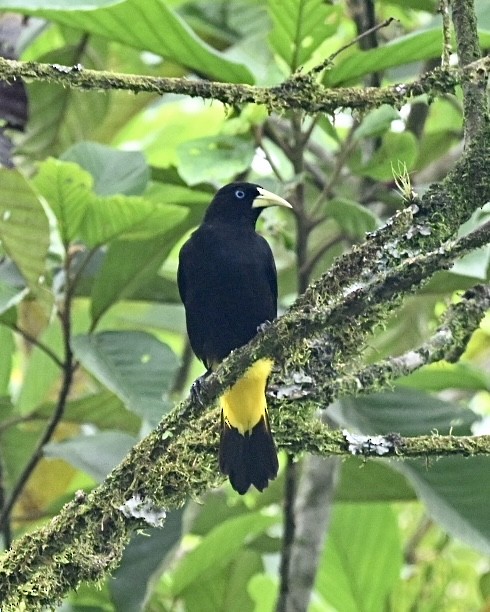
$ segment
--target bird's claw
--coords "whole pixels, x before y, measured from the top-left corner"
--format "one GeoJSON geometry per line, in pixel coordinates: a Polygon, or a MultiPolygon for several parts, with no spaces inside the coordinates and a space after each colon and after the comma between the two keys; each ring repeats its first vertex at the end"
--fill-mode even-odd
{"type": "Polygon", "coordinates": [[[192,383],[190,392],[192,398],[201,408],[205,406],[202,398],[202,387],[204,382],[211,372],[211,370],[209,370],[199,377],[192,383]]]}
{"type": "Polygon", "coordinates": [[[260,333],[264,332],[271,324],[271,322],[270,320],[266,320],[260,324],[257,328],[257,332],[260,333]]]}

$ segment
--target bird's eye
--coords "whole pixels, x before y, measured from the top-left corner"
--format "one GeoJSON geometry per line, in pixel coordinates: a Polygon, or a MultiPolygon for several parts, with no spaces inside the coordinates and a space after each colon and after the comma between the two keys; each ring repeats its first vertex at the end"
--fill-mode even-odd
{"type": "Polygon", "coordinates": [[[243,190],[239,189],[235,191],[235,196],[239,199],[243,199],[245,196],[245,192],[243,190]]]}

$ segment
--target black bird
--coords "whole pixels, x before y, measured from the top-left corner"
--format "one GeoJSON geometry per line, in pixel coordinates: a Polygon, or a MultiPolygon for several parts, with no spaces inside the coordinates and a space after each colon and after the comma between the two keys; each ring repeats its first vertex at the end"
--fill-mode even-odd
{"type": "MultiPolygon", "coordinates": [[[[275,318],[277,314],[277,274],[272,252],[266,240],[255,232],[255,225],[261,211],[266,207],[276,205],[292,208],[287,201],[255,184],[238,182],[226,185],[217,192],[207,210],[203,222],[182,247],[179,258],[178,283],[180,295],[185,307],[187,330],[192,349],[209,371],[216,367],[231,351],[249,342],[256,334],[262,324],[275,318]]],[[[228,476],[233,488],[242,495],[252,484],[261,492],[276,477],[278,469],[277,455],[268,420],[265,390],[273,363],[271,359],[261,359],[250,367],[241,379],[222,395],[220,402],[222,411],[219,462],[221,471],[228,476]]]]}

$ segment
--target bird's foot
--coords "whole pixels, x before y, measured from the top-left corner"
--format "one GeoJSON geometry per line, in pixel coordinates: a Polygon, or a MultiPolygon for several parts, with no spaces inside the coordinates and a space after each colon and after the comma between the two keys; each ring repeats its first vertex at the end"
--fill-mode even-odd
{"type": "Polygon", "coordinates": [[[194,402],[195,401],[201,408],[205,405],[202,399],[202,387],[207,377],[211,374],[212,370],[208,369],[204,374],[199,377],[192,383],[190,393],[191,391],[191,396],[194,402]]]}

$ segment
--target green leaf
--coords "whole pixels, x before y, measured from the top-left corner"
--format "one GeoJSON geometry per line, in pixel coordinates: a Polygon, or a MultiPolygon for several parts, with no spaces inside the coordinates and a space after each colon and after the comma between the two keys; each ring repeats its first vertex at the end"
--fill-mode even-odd
{"type": "Polygon", "coordinates": [[[402,8],[405,9],[409,8],[424,11],[426,11],[432,15],[433,15],[438,5],[438,0],[382,0],[381,3],[389,6],[392,5],[398,5],[402,8]]]}
{"type": "Polygon", "coordinates": [[[402,555],[400,538],[395,514],[387,504],[337,504],[334,508],[333,515],[322,558],[317,574],[316,589],[326,601],[342,612],[377,612],[385,608],[387,596],[399,578],[402,565],[402,555]]]}
{"type": "MultiPolygon", "coordinates": [[[[0,362],[0,398],[4,397],[9,395],[9,385],[12,367],[14,351],[16,347],[12,331],[4,326],[0,324],[0,345],[1,349],[0,362]]],[[[4,411],[0,401],[0,413],[4,411]]]]}
{"type": "Polygon", "coordinates": [[[324,41],[336,32],[338,26],[337,19],[334,24],[329,18],[337,13],[336,8],[321,0],[268,0],[269,13],[272,19],[273,27],[270,36],[270,42],[274,50],[285,63],[292,73],[305,64],[324,41]]]}
{"type": "Polygon", "coordinates": [[[113,142],[117,145],[138,142],[147,159],[149,164],[161,168],[165,168],[176,165],[178,160],[177,151],[180,144],[192,139],[217,135],[226,120],[224,107],[219,103],[215,102],[210,106],[207,102],[178,100],[173,102],[162,102],[158,107],[153,106],[140,114],[122,128],[113,142]]]}
{"type": "Polygon", "coordinates": [[[391,106],[387,105],[383,105],[369,112],[363,119],[360,125],[355,131],[355,137],[359,139],[364,138],[368,138],[382,135],[390,128],[392,121],[400,119],[399,112],[391,106]]]}
{"type": "MultiPolygon", "coordinates": [[[[29,118],[25,137],[19,145],[19,152],[31,158],[40,159],[48,155],[57,156],[74,142],[86,140],[95,135],[107,111],[110,94],[96,91],[82,91],[46,82],[37,81],[27,84],[29,104],[29,118]]],[[[37,61],[52,64],[62,64],[70,66],[80,62],[87,68],[96,69],[104,68],[101,58],[105,53],[99,48],[93,53],[86,53],[81,56],[78,47],[66,47],[49,52],[41,57],[37,61]],[[98,58],[97,62],[92,61],[92,57],[98,58]]]]}
{"type": "Polygon", "coordinates": [[[363,238],[366,232],[374,231],[380,225],[380,221],[378,217],[368,209],[354,201],[338,197],[328,201],[326,208],[326,213],[327,217],[334,219],[342,230],[350,237],[355,238],[363,238]]]}
{"type": "Polygon", "coordinates": [[[396,132],[387,132],[383,138],[381,146],[377,149],[369,161],[361,166],[352,165],[352,168],[355,173],[381,181],[394,181],[394,174],[398,169],[400,164],[405,164],[408,171],[411,170],[417,158],[418,148],[416,137],[412,133],[408,132],[394,133],[396,132]]]}
{"type": "MultiPolygon", "coordinates": [[[[444,131],[429,133],[424,132],[419,142],[419,152],[415,163],[413,169],[419,171],[426,167],[431,163],[438,159],[452,147],[459,139],[456,134],[455,130],[451,125],[451,129],[444,131]]],[[[447,125],[450,126],[449,122],[447,125]]]]}
{"type": "Polygon", "coordinates": [[[488,518],[488,510],[490,506],[490,457],[442,457],[428,464],[426,460],[406,462],[393,466],[407,476],[416,491],[418,496],[426,505],[428,513],[444,528],[450,533],[486,555],[490,555],[490,522],[488,518]]]}
{"type": "Polygon", "coordinates": [[[76,336],[73,340],[73,350],[83,366],[103,384],[123,401],[126,407],[154,424],[158,423],[164,413],[168,412],[172,405],[166,398],[171,387],[178,364],[175,354],[164,344],[148,333],[136,331],[108,331],[97,334],[76,336]]]}
{"type": "Polygon", "coordinates": [[[7,283],[0,279],[0,314],[5,312],[14,306],[18,304],[26,297],[29,292],[30,291],[26,288],[20,290],[7,283]]]}
{"type": "Polygon", "coordinates": [[[192,186],[201,183],[225,183],[249,168],[255,154],[255,145],[251,140],[232,136],[221,135],[214,137],[208,137],[186,141],[178,147],[178,167],[179,173],[186,183],[192,186]]]}
{"type": "Polygon", "coordinates": [[[412,374],[397,381],[397,386],[409,387],[427,391],[441,391],[447,389],[465,389],[477,391],[483,390],[490,391],[490,377],[487,372],[472,365],[471,363],[461,361],[456,363],[440,362],[426,366],[416,371],[412,374]]]}
{"type": "MultiPolygon", "coordinates": [[[[488,509],[490,502],[490,460],[486,457],[442,457],[433,462],[409,460],[389,463],[393,469],[399,470],[407,477],[420,499],[426,503],[429,514],[451,533],[486,554],[490,551],[490,524],[488,520],[488,509]]],[[[408,389],[398,389],[390,394],[375,394],[358,399],[343,400],[341,410],[331,414],[335,421],[349,427],[354,426],[365,434],[384,434],[395,431],[405,435],[429,435],[433,433],[444,435],[471,435],[471,425],[479,419],[473,412],[423,393],[408,389]]]]}
{"type": "MultiPolygon", "coordinates": [[[[169,228],[180,222],[188,214],[184,208],[167,204],[155,203],[143,198],[135,196],[114,195],[105,197],[95,195],[92,190],[93,182],[92,176],[75,163],[50,159],[40,164],[40,170],[34,181],[35,185],[47,202],[58,219],[59,230],[65,245],[79,236],[89,247],[96,247],[122,236],[133,239],[144,238],[165,232],[169,228]]],[[[106,190],[110,190],[107,182],[102,187],[106,190]]],[[[113,184],[112,190],[117,190],[117,184],[113,184]]],[[[112,172],[117,180],[117,172],[112,172]]]]}
{"type": "Polygon", "coordinates": [[[24,468],[31,457],[35,449],[42,431],[41,427],[37,427],[33,423],[28,429],[23,424],[7,428],[2,434],[0,448],[0,457],[2,464],[2,483],[6,490],[11,490],[18,481],[24,468]]]}
{"type": "Polygon", "coordinates": [[[368,502],[391,501],[407,501],[416,499],[416,495],[406,478],[383,461],[371,460],[367,462],[363,459],[355,457],[351,457],[344,460],[341,466],[339,483],[336,490],[335,499],[340,502],[368,502]]]}
{"type": "Polygon", "coordinates": [[[109,587],[115,607],[118,612],[133,612],[137,610],[143,610],[143,604],[146,598],[150,580],[166,556],[180,539],[182,528],[182,518],[183,510],[174,510],[166,516],[164,529],[146,528],[144,534],[139,533],[134,536],[124,551],[121,562],[109,582],[109,587]]]}
{"type": "Polygon", "coordinates": [[[181,207],[165,204],[157,205],[141,197],[133,196],[113,195],[115,196],[101,197],[94,196],[87,200],[87,210],[81,224],[79,232],[82,239],[89,247],[99,246],[118,238],[139,240],[163,233],[169,228],[179,223],[185,218],[187,211],[181,207]]]}
{"type": "Polygon", "coordinates": [[[434,430],[443,435],[468,435],[472,424],[476,422],[479,418],[475,413],[455,403],[443,401],[429,394],[411,389],[399,388],[392,392],[372,394],[356,398],[344,399],[332,409],[332,417],[335,421],[343,426],[354,427],[366,434],[385,434],[395,432],[405,436],[430,435],[434,430]]]}
{"type": "MultiPolygon", "coordinates": [[[[68,10],[58,10],[40,9],[36,10],[27,3],[21,7],[15,2],[16,8],[30,14],[34,14],[90,34],[94,34],[143,50],[150,51],[205,75],[222,81],[252,83],[252,76],[246,67],[230,60],[197,37],[191,29],[167,4],[157,0],[125,0],[112,5],[94,9],[92,2],[87,5],[85,1],[81,2],[72,2],[68,10]]],[[[3,8],[9,8],[9,2],[5,0],[3,8]]]]}
{"type": "Polygon", "coordinates": [[[438,27],[427,30],[411,33],[395,39],[389,43],[380,47],[366,51],[357,50],[348,56],[342,54],[332,69],[325,74],[325,84],[329,86],[336,86],[357,79],[373,72],[381,71],[385,69],[435,57],[440,57],[442,45],[442,30],[438,27]]]}
{"type": "Polygon", "coordinates": [[[64,245],[66,246],[79,235],[79,230],[88,208],[90,199],[94,197],[92,192],[93,180],[90,174],[82,169],[75,163],[65,162],[53,158],[49,158],[40,164],[38,173],[33,180],[34,185],[41,195],[47,202],[57,219],[59,232],[64,245]]]}
{"type": "Polygon", "coordinates": [[[119,194],[130,195],[140,195],[145,191],[149,178],[149,169],[144,157],[139,151],[120,151],[107,146],[92,142],[82,142],[76,144],[66,151],[60,158],[65,161],[74,162],[91,174],[94,179],[94,190],[96,194],[103,196],[119,194]]]}
{"type": "Polygon", "coordinates": [[[0,9],[19,9],[27,11],[32,11],[40,9],[61,10],[68,10],[71,8],[77,8],[89,10],[120,3],[123,0],[84,0],[81,2],[74,2],[71,0],[0,0],[0,9]]]}
{"type": "Polygon", "coordinates": [[[248,591],[255,604],[254,612],[269,612],[275,609],[275,605],[277,602],[278,586],[276,582],[270,574],[257,574],[249,582],[248,591]]]}
{"type": "Polygon", "coordinates": [[[225,567],[213,575],[211,579],[199,581],[190,585],[181,595],[187,610],[199,610],[199,612],[255,612],[254,604],[247,591],[248,582],[254,575],[263,571],[263,564],[260,555],[254,551],[244,549],[225,567]]]}
{"type": "MultiPolygon", "coordinates": [[[[131,412],[127,410],[121,400],[115,395],[109,391],[101,391],[101,392],[68,402],[63,415],[63,423],[76,424],[92,424],[101,430],[114,429],[127,432],[136,435],[140,429],[141,425],[141,419],[131,412]]],[[[42,405],[36,409],[32,416],[38,418],[50,418],[54,409],[54,403],[48,403],[42,405]]]]}
{"type": "MultiPolygon", "coordinates": [[[[159,229],[163,232],[154,237],[144,240],[125,241],[121,240],[112,243],[109,248],[100,271],[96,277],[92,289],[91,311],[94,322],[97,322],[110,306],[119,300],[133,297],[141,288],[150,283],[154,284],[157,273],[168,254],[187,228],[186,222],[172,227],[172,218],[167,218],[166,225],[162,222],[159,229]]],[[[181,213],[185,215],[186,209],[180,208],[181,213]]]]}
{"type": "Polygon", "coordinates": [[[279,517],[268,516],[258,512],[253,512],[226,521],[217,526],[202,540],[200,544],[184,557],[174,572],[168,588],[173,596],[177,597],[192,585],[201,580],[209,580],[229,563],[243,548],[244,544],[279,522],[279,517]]]}
{"type": "Polygon", "coordinates": [[[62,459],[93,477],[98,482],[103,481],[111,470],[118,465],[138,439],[123,432],[107,431],[85,436],[82,436],[61,442],[51,442],[43,447],[43,453],[45,457],[62,459]]]}
{"type": "Polygon", "coordinates": [[[0,169],[0,240],[5,251],[14,262],[25,280],[31,292],[39,301],[45,313],[49,315],[51,311],[53,300],[53,296],[46,286],[46,261],[50,240],[48,219],[42,206],[36,195],[27,182],[17,171],[4,169],[0,169]]]}

